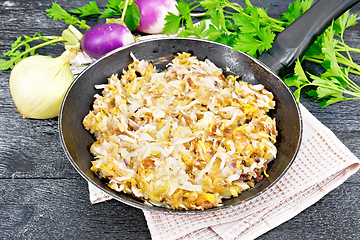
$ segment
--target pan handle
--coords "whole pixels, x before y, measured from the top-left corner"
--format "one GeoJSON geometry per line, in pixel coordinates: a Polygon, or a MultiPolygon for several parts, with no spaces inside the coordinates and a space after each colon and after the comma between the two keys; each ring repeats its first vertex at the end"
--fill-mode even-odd
{"type": "Polygon", "coordinates": [[[297,58],[301,56],[306,50],[326,28],[330,25],[332,20],[337,18],[343,14],[347,10],[360,1],[360,0],[320,0],[316,3],[300,17],[296,20],[277,36],[270,49],[259,57],[259,60],[269,67],[278,74],[282,72],[283,69],[294,63],[297,58]]]}

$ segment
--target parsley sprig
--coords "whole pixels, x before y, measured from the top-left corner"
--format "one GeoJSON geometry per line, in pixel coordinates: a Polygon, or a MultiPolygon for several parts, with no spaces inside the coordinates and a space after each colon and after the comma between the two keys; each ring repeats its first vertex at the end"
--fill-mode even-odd
{"type": "Polygon", "coordinates": [[[360,99],[360,87],[353,81],[349,78],[349,73],[360,74],[360,66],[354,62],[351,56],[351,52],[360,52],[360,50],[347,45],[344,40],[344,33],[347,28],[356,25],[357,15],[350,15],[348,11],[331,24],[331,25],[315,42],[310,48],[300,62],[299,58],[296,63],[293,76],[284,79],[287,85],[295,87],[294,97],[299,101],[301,90],[311,87],[306,93],[313,98],[321,100],[319,106],[324,107],[340,101],[349,100],[360,99]],[[324,70],[323,73],[317,76],[304,71],[300,63],[305,60],[320,63],[324,70]]]}
{"type": "Polygon", "coordinates": [[[54,20],[63,20],[66,24],[71,25],[77,26],[82,29],[88,29],[91,27],[87,25],[85,20],[80,20],[77,18],[73,16],[63,9],[62,9],[60,5],[55,2],[53,2],[51,8],[46,10],[46,13],[47,11],[49,17],[50,17],[54,20]]]}
{"type": "Polygon", "coordinates": [[[288,11],[282,15],[278,20],[268,16],[267,10],[259,7],[253,6],[249,0],[245,0],[245,8],[231,3],[227,0],[206,0],[190,3],[183,0],[179,0],[177,8],[181,14],[178,16],[169,12],[166,18],[167,22],[164,29],[164,34],[172,34],[177,33],[178,36],[185,37],[194,36],[200,38],[227,44],[237,50],[245,52],[255,57],[259,56],[265,51],[271,48],[272,44],[277,33],[281,32],[299,16],[311,6],[313,0],[298,0],[289,6],[288,11]],[[198,7],[203,7],[206,11],[203,15],[203,19],[198,23],[194,24],[191,17],[198,7]],[[179,28],[182,30],[178,33],[179,28]]]}
{"type": "Polygon", "coordinates": [[[37,33],[32,36],[19,36],[16,40],[11,46],[11,50],[2,53],[4,56],[9,58],[10,60],[0,59],[0,70],[12,69],[17,63],[28,56],[36,55],[35,50],[39,48],[43,47],[47,45],[53,45],[58,42],[66,41],[62,37],[56,36],[43,36],[39,33],[37,33]],[[36,47],[31,47],[29,43],[36,41],[43,41],[42,43],[35,46],[36,47]]]}
{"type": "MultiPolygon", "coordinates": [[[[177,33],[178,36],[187,37],[193,36],[226,44],[233,47],[233,49],[245,52],[255,57],[259,56],[265,51],[270,49],[277,33],[282,31],[312,6],[314,0],[297,0],[289,5],[287,12],[283,13],[279,19],[270,18],[267,14],[267,10],[252,5],[250,0],[244,0],[245,4],[244,8],[230,3],[228,0],[206,0],[190,3],[180,0],[178,3],[179,16],[172,14],[166,16],[167,23],[164,30],[165,33],[177,33]],[[194,24],[190,15],[199,7],[203,7],[206,11],[203,18],[199,23],[194,24]],[[180,27],[181,31],[177,32],[180,27]]],[[[321,100],[320,106],[323,107],[334,103],[340,101],[360,98],[360,87],[350,79],[349,73],[360,74],[360,66],[352,61],[351,52],[360,52],[360,49],[352,48],[347,45],[344,40],[344,33],[345,29],[355,25],[357,17],[346,12],[329,27],[317,40],[306,53],[302,60],[306,60],[318,63],[324,68],[324,73],[317,76],[305,72],[301,65],[301,61],[297,60],[294,70],[294,76],[284,80],[288,85],[296,88],[294,95],[297,101],[299,101],[301,90],[310,88],[307,94],[313,98],[321,100]]]]}
{"type": "Polygon", "coordinates": [[[128,27],[131,32],[140,24],[140,20],[141,16],[139,10],[137,6],[134,2],[134,0],[109,0],[107,4],[106,3],[105,8],[102,12],[100,9],[96,2],[97,1],[91,1],[87,4],[79,8],[69,10],[70,13],[84,17],[108,18],[112,17],[121,16],[120,22],[128,27]]]}

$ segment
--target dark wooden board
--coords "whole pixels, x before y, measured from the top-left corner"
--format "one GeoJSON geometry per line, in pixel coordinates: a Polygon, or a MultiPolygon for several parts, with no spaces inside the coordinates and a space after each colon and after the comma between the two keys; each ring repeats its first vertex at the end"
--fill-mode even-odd
{"type": "MultiPolygon", "coordinates": [[[[151,239],[146,222],[141,210],[130,207],[114,200],[92,206],[89,200],[87,184],[73,168],[67,159],[60,145],[57,118],[45,120],[24,119],[17,112],[11,97],[8,82],[11,71],[0,71],[0,221],[1,239],[151,239]]],[[[260,237],[260,239],[360,239],[360,172],[351,177],[343,184],[328,194],[319,201],[295,217],[260,237]]],[[[32,35],[36,32],[46,35],[60,35],[67,25],[59,21],[54,21],[47,17],[45,10],[51,7],[51,0],[2,0],[0,6],[0,52],[9,50],[12,42],[20,35],[32,35]]],[[[323,108],[318,107],[318,102],[302,95],[301,101],[319,120],[333,131],[339,138],[356,156],[360,158],[360,100],[344,102],[323,108]]],[[[278,17],[286,10],[292,0],[252,0],[253,5],[268,8],[269,16],[278,17]]],[[[347,31],[345,37],[350,46],[360,47],[360,24],[347,31]]],[[[66,10],[83,6],[88,0],[58,0],[57,2],[66,10]]],[[[43,48],[39,53],[46,55],[57,56],[63,51],[61,46],[43,48]]],[[[360,13],[360,4],[351,9],[351,13],[360,13]]],[[[104,6],[107,0],[98,0],[99,6],[104,6]]],[[[354,55],[354,61],[360,62],[359,55],[354,55]]],[[[353,80],[360,84],[360,78],[354,76],[353,80]]],[[[309,64],[309,71],[316,67],[309,64]]],[[[243,4],[241,0],[235,2],[243,4]]]]}

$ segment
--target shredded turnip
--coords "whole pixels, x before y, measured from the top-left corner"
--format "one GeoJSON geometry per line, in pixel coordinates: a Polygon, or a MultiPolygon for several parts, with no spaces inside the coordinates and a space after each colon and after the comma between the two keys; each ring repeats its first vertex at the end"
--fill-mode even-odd
{"type": "Polygon", "coordinates": [[[265,114],[274,107],[273,95],[261,86],[253,86],[245,82],[237,82],[235,76],[225,77],[220,70],[209,60],[201,61],[187,53],[182,53],[175,57],[165,72],[160,72],[147,61],[139,60],[132,54],[133,62],[123,73],[120,80],[115,74],[109,78],[109,85],[103,87],[102,96],[98,96],[94,103],[94,109],[84,118],[83,125],[99,139],[91,147],[91,153],[95,156],[92,168],[100,177],[110,179],[109,186],[117,191],[121,191],[132,194],[148,203],[169,208],[202,209],[219,206],[223,198],[234,197],[254,185],[254,182],[262,178],[262,172],[266,170],[268,162],[276,156],[277,151],[275,146],[276,134],[275,120],[265,114]]]}

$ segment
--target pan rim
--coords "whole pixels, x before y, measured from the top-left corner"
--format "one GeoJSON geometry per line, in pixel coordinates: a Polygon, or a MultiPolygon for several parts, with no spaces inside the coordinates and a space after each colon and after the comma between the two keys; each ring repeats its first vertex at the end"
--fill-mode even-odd
{"type": "Polygon", "coordinates": [[[58,125],[61,145],[69,161],[79,174],[87,181],[116,200],[128,205],[136,208],[153,212],[179,215],[186,214],[201,214],[215,212],[221,210],[228,209],[249,201],[259,196],[267,191],[279,182],[288,171],[296,158],[299,151],[302,140],[303,132],[303,120],[300,108],[289,88],[277,74],[259,60],[245,53],[238,51],[258,64],[268,72],[280,80],[291,96],[297,110],[299,121],[299,136],[296,149],[289,163],[280,175],[263,190],[244,200],[231,205],[220,205],[215,208],[200,210],[177,210],[153,206],[144,202],[135,203],[127,200],[109,191],[96,183],[85,174],[76,163],[69,152],[63,134],[63,114],[64,108],[67,98],[73,87],[79,80],[84,73],[93,66],[104,59],[112,55],[131,47],[148,42],[176,39],[176,40],[195,41],[201,41],[217,45],[228,48],[232,50],[230,46],[212,41],[194,38],[173,37],[161,38],[154,38],[133,43],[116,49],[96,60],[87,66],[74,80],[65,94],[60,108],[58,125]]]}

